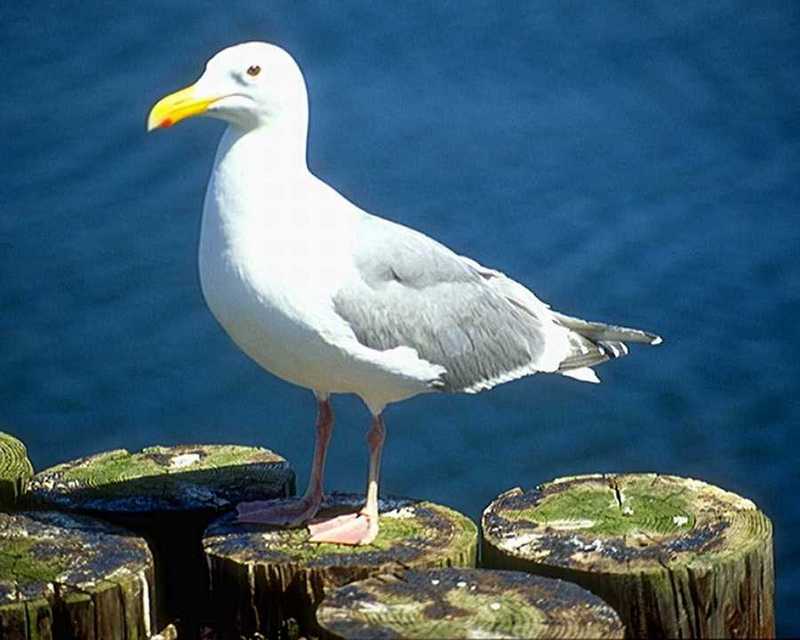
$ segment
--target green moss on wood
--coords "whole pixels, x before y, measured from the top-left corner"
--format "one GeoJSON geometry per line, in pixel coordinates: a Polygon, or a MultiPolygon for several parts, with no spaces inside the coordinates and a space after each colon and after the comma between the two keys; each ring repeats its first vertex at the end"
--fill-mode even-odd
{"type": "Polygon", "coordinates": [[[353,554],[372,553],[376,551],[389,549],[401,539],[415,538],[420,539],[424,538],[425,531],[421,523],[415,520],[402,520],[391,517],[381,517],[380,522],[380,529],[379,534],[375,541],[370,545],[358,547],[325,543],[308,543],[309,534],[305,528],[289,530],[281,537],[279,543],[274,546],[274,550],[285,554],[293,560],[299,562],[303,562],[337,554],[353,554]]]}
{"type": "Polygon", "coordinates": [[[625,535],[637,532],[659,534],[666,534],[689,530],[694,526],[695,518],[685,497],[679,494],[655,495],[647,482],[635,482],[626,486],[623,493],[610,486],[600,487],[594,486],[546,495],[534,507],[506,511],[506,517],[513,521],[528,520],[555,528],[575,529],[587,534],[614,536],[625,535]]]}
{"type": "Polygon", "coordinates": [[[232,508],[237,501],[265,499],[291,495],[294,490],[294,473],[284,458],[266,449],[233,445],[183,445],[171,447],[150,447],[134,454],[122,449],[106,452],[57,465],[36,475],[31,483],[30,496],[34,504],[76,510],[113,513],[132,512],[208,510],[217,511],[232,508]]]}
{"type": "Polygon", "coordinates": [[[19,638],[52,638],[56,632],[62,637],[137,640],[149,637],[153,624],[153,564],[146,542],[123,530],[90,518],[43,511],[0,515],[0,603],[14,603],[0,606],[0,637],[19,638]],[[21,619],[25,621],[24,627],[18,626],[21,619]]]}
{"type": "Polygon", "coordinates": [[[391,550],[399,545],[411,543],[422,546],[427,542],[434,544],[439,531],[430,527],[431,518],[438,518],[455,523],[453,539],[453,547],[469,546],[474,543],[477,536],[477,529],[474,523],[460,514],[440,505],[425,502],[419,503],[418,507],[406,507],[406,509],[420,509],[420,515],[399,515],[397,510],[388,514],[384,513],[379,519],[380,528],[378,536],[370,545],[358,546],[308,542],[309,535],[306,528],[284,530],[274,537],[271,551],[282,554],[293,561],[305,562],[335,555],[355,556],[391,550]]]}
{"type": "Polygon", "coordinates": [[[86,459],[77,464],[70,462],[58,465],[47,470],[47,472],[54,475],[58,474],[63,482],[81,485],[103,485],[120,482],[132,478],[138,478],[152,476],[165,471],[150,458],[143,458],[129,454],[128,450],[120,449],[101,453],[86,459]]]}
{"type": "Polygon", "coordinates": [[[18,586],[23,587],[33,583],[39,583],[55,581],[67,568],[69,564],[66,558],[55,556],[46,557],[41,554],[40,550],[41,544],[47,544],[52,546],[53,542],[44,542],[20,537],[22,538],[4,538],[0,544],[0,576],[13,577],[18,586]]]}
{"type": "MultiPolygon", "coordinates": [[[[363,562],[372,563],[400,559],[405,562],[415,560],[422,554],[443,549],[462,549],[465,555],[463,564],[475,563],[477,528],[473,522],[461,514],[446,507],[428,502],[399,499],[382,500],[379,535],[371,545],[356,546],[309,542],[308,530],[304,527],[295,529],[277,528],[266,528],[256,525],[236,524],[232,516],[227,516],[215,522],[206,532],[205,543],[208,552],[250,561],[270,561],[292,563],[311,563],[320,567],[327,563],[359,565],[363,562]]],[[[348,510],[355,510],[363,499],[351,494],[333,494],[317,517],[332,517],[348,510]]]]}
{"type": "Polygon", "coordinates": [[[218,470],[222,467],[260,463],[278,464],[285,461],[268,450],[236,445],[189,446],[165,447],[157,446],[145,448],[140,452],[132,454],[122,449],[102,453],[83,459],[78,463],[70,462],[55,466],[47,471],[53,475],[58,474],[63,482],[75,482],[79,484],[106,485],[130,479],[140,479],[153,476],[173,475],[206,470],[218,470]]]}

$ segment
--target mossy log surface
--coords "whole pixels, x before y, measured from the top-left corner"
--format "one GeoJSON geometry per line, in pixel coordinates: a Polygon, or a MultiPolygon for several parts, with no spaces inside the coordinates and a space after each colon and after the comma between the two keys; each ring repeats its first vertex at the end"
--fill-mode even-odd
{"type": "Polygon", "coordinates": [[[182,445],[169,447],[152,446],[134,454],[122,449],[105,452],[57,465],[37,474],[31,482],[30,496],[33,503],[65,509],[106,514],[206,511],[218,513],[231,508],[239,501],[261,500],[292,495],[294,486],[294,475],[287,461],[279,455],[266,449],[234,445],[182,445]]]}
{"type": "Polygon", "coordinates": [[[24,492],[28,482],[33,475],[33,468],[27,456],[27,451],[23,443],[11,435],[0,432],[0,510],[10,510],[16,507],[17,503],[24,492]]]}
{"type": "Polygon", "coordinates": [[[160,611],[159,628],[176,620],[181,637],[195,637],[207,611],[207,571],[201,543],[203,532],[211,520],[243,501],[288,497],[294,493],[294,473],[284,458],[268,449],[231,445],[182,445],[169,447],[153,446],[134,454],[124,450],[110,451],[57,465],[36,475],[30,483],[28,499],[32,505],[91,514],[129,528],[147,539],[155,556],[160,611]]]}
{"type": "Polygon", "coordinates": [[[747,499],[697,480],[651,474],[580,476],[560,479],[531,490],[514,489],[501,495],[485,510],[482,521],[484,567],[525,570],[532,573],[566,579],[588,588],[617,609],[630,637],[728,637],[749,638],[774,636],[774,576],[771,522],[747,499]]]}
{"type": "MultiPolygon", "coordinates": [[[[470,567],[475,565],[477,546],[477,529],[472,521],[449,508],[428,502],[401,498],[388,498],[380,500],[380,532],[374,543],[361,547],[309,542],[307,529],[282,529],[236,524],[231,515],[223,516],[210,526],[203,541],[210,571],[212,596],[221,637],[226,638],[253,637],[257,632],[270,637],[316,636],[319,632],[314,615],[316,607],[329,590],[357,580],[403,568],[420,568],[453,566],[470,567]]],[[[363,503],[363,496],[351,494],[333,494],[326,498],[319,516],[330,517],[359,508],[363,503]]]]}
{"type": "Polygon", "coordinates": [[[385,574],[350,584],[330,592],[318,608],[317,618],[321,627],[330,637],[344,640],[400,638],[417,639],[502,638],[624,638],[624,628],[616,612],[599,598],[575,584],[520,572],[449,568],[385,574]]]}
{"type": "Polygon", "coordinates": [[[154,577],[152,556],[144,540],[122,529],[89,517],[41,511],[0,515],[0,638],[7,640],[57,640],[71,638],[82,640],[145,640],[150,638],[155,622],[153,608],[154,577]]]}

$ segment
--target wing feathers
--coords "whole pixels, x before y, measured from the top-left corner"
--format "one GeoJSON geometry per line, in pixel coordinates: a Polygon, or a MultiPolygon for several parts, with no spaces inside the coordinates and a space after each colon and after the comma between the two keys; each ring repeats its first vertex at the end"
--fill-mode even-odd
{"type": "Polygon", "coordinates": [[[542,371],[558,373],[586,382],[600,382],[590,367],[629,353],[624,341],[658,344],[661,340],[658,336],[641,330],[587,321],[552,311],[529,290],[500,272],[483,267],[473,260],[459,256],[437,242],[418,232],[379,218],[365,217],[358,230],[354,252],[357,277],[337,292],[333,299],[335,312],[346,321],[360,343],[370,348],[383,351],[401,346],[414,349],[420,358],[444,368],[443,390],[476,392],[516,378],[542,371]]]}

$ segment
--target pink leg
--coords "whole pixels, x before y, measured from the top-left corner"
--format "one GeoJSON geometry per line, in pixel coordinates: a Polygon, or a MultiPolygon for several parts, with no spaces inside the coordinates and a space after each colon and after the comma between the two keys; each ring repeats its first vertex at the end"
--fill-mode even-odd
{"type": "Polygon", "coordinates": [[[323,479],[326,455],[333,428],[333,412],[329,401],[327,397],[318,400],[318,412],[316,424],[316,441],[309,483],[305,493],[302,498],[281,499],[241,503],[237,505],[237,522],[263,524],[279,526],[299,526],[314,517],[319,509],[323,495],[323,479]]]}
{"type": "Polygon", "coordinates": [[[369,449],[369,470],[367,487],[366,502],[363,508],[357,513],[343,515],[324,521],[309,523],[309,529],[312,542],[323,542],[354,545],[366,545],[374,541],[378,533],[378,495],[380,466],[382,450],[385,439],[385,427],[381,416],[375,416],[367,438],[369,449]]]}

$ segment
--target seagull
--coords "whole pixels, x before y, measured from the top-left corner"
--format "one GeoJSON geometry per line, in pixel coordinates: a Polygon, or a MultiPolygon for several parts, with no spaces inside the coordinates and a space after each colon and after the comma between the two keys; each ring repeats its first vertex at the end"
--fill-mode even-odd
{"type": "Polygon", "coordinates": [[[204,201],[199,250],[199,270],[202,293],[212,314],[239,348],[268,372],[314,392],[317,404],[316,439],[308,487],[301,498],[241,503],[237,507],[238,522],[283,526],[308,526],[311,541],[353,545],[371,544],[378,533],[378,486],[385,427],[382,413],[387,405],[424,393],[476,393],[534,373],[552,373],[587,382],[600,382],[592,367],[629,353],[625,341],[658,345],[661,337],[641,330],[582,320],[554,311],[520,283],[455,252],[423,233],[363,211],[310,171],[307,164],[308,98],[303,74],[291,55],[276,45],[250,41],[223,50],[210,58],[201,77],[192,85],[158,100],[148,115],[147,130],[167,128],[187,118],[204,114],[228,123],[217,150],[204,201]],[[367,439],[369,459],[365,504],[360,510],[328,519],[316,518],[322,502],[325,459],[333,428],[332,394],[359,395],[372,414],[367,439]]]}

